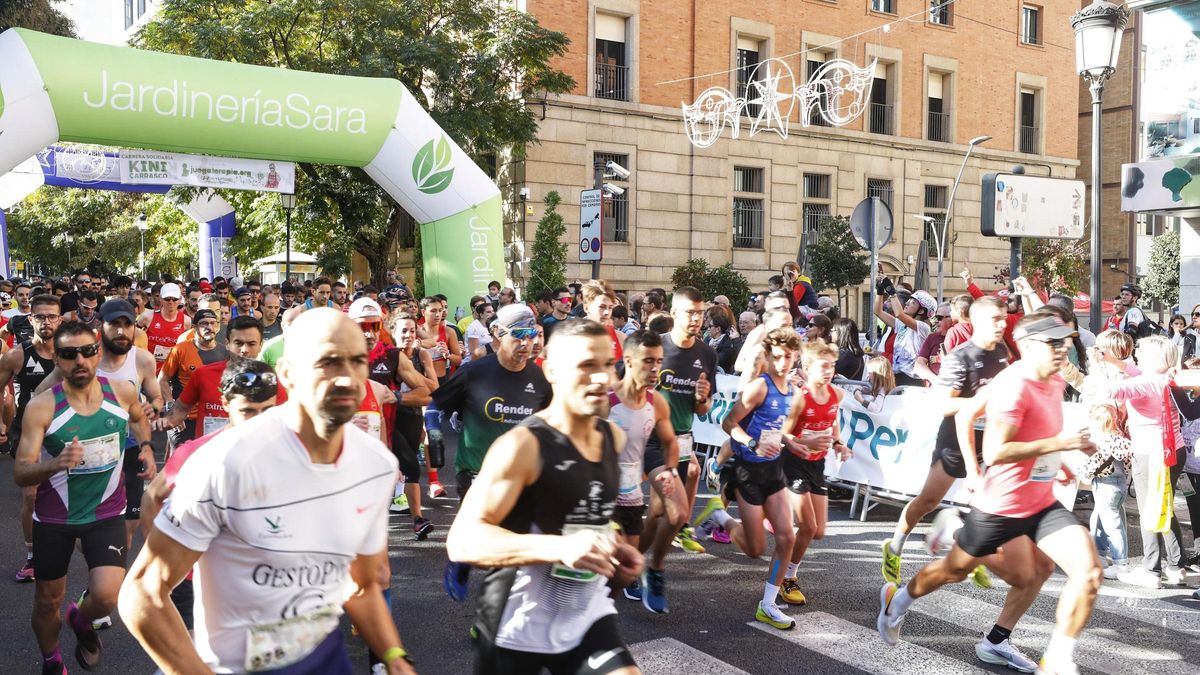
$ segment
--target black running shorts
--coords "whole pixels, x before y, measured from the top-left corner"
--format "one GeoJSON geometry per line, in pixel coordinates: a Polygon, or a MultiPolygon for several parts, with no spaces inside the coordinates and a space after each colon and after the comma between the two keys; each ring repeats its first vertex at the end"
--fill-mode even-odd
{"type": "Polygon", "coordinates": [[[475,675],[526,675],[548,672],[552,675],[603,675],[625,668],[637,666],[633,656],[621,637],[618,628],[616,614],[600,618],[585,634],[579,645],[568,651],[557,654],[548,654],[516,651],[496,646],[481,636],[476,643],[475,675]]]}
{"type": "Polygon", "coordinates": [[[724,484],[724,494],[729,501],[734,501],[740,496],[741,500],[749,504],[757,506],[763,505],[768,497],[782,490],[786,487],[781,465],[779,459],[762,462],[749,462],[735,458],[724,466],[721,471],[724,484]]]}
{"type": "Polygon", "coordinates": [[[827,496],[829,492],[824,474],[825,464],[824,458],[817,460],[809,460],[800,458],[785,450],[783,454],[783,469],[788,488],[795,494],[809,493],[820,496],[827,496]]]}
{"type": "Polygon", "coordinates": [[[81,525],[64,525],[39,522],[35,520],[33,524],[33,562],[36,580],[51,581],[64,577],[67,573],[77,539],[89,569],[104,566],[125,567],[127,550],[126,545],[125,518],[119,516],[81,525]]]}
{"type": "MultiPolygon", "coordinates": [[[[966,478],[965,460],[959,447],[955,443],[954,447],[937,447],[932,454],[931,466],[940,462],[945,473],[954,478],[961,479],[966,478]]],[[[977,461],[982,463],[982,446],[983,430],[975,429],[975,446],[977,454],[977,461]]]]}
{"type": "Polygon", "coordinates": [[[640,536],[644,530],[644,522],[643,518],[646,511],[646,505],[630,506],[616,504],[611,518],[621,529],[621,533],[627,536],[640,536]]]}
{"type": "Polygon", "coordinates": [[[994,553],[1006,543],[1020,536],[1028,536],[1036,542],[1052,534],[1068,527],[1081,525],[1079,519],[1059,503],[1055,503],[1040,512],[1025,518],[1016,518],[994,515],[972,509],[964,520],[964,525],[956,535],[956,541],[959,547],[973,557],[980,558],[994,553]]]}

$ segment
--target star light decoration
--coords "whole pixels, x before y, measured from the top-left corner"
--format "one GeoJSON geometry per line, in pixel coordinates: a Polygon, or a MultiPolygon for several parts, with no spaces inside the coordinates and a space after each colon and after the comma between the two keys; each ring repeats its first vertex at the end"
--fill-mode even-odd
{"type": "Polygon", "coordinates": [[[830,126],[844,126],[860,116],[866,109],[876,65],[874,60],[861,69],[843,58],[828,61],[812,75],[807,82],[796,88],[791,68],[781,59],[767,59],[757,65],[751,73],[747,87],[751,98],[734,96],[729,90],[722,87],[711,87],[702,92],[692,104],[682,103],[685,131],[693,145],[704,148],[714,144],[726,126],[731,127],[731,137],[737,139],[740,134],[740,117],[745,110],[750,121],[749,137],[765,130],[774,131],[782,138],[787,138],[789,119],[799,100],[801,126],[810,126],[809,112],[816,111],[830,126]]]}

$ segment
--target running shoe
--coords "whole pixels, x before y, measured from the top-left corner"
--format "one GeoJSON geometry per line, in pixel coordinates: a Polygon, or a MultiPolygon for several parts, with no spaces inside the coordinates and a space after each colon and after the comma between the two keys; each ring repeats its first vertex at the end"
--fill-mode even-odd
{"type": "Polygon", "coordinates": [[[794,628],[796,624],[795,620],[783,613],[778,606],[773,603],[765,603],[761,600],[757,608],[755,619],[758,621],[780,630],[790,630],[794,628]]]}
{"type": "Polygon", "coordinates": [[[1170,586],[1180,586],[1185,585],[1187,573],[1184,569],[1178,568],[1173,569],[1164,569],[1162,572],[1163,584],[1170,586]]]}
{"type": "Polygon", "coordinates": [[[102,642],[96,630],[90,626],[85,631],[81,631],[76,628],[76,622],[80,611],[77,603],[71,602],[68,606],[66,614],[67,623],[75,634],[77,641],[75,652],[75,658],[83,669],[89,671],[96,669],[100,664],[103,647],[102,642]]]}
{"type": "Polygon", "coordinates": [[[1033,673],[1037,668],[1037,663],[1021,652],[1006,639],[997,645],[992,643],[985,637],[976,644],[975,649],[978,658],[985,663],[1006,666],[1011,669],[1026,673],[1033,673]]]}
{"type": "Polygon", "coordinates": [[[1118,574],[1118,581],[1128,584],[1145,588],[1156,589],[1161,588],[1161,580],[1158,573],[1139,567],[1118,574]]]}
{"type": "Polygon", "coordinates": [[[677,533],[674,542],[677,546],[686,551],[693,553],[704,553],[706,549],[695,539],[693,529],[689,527],[685,527],[677,533]]]}
{"type": "Polygon", "coordinates": [[[1079,675],[1079,671],[1077,667],[1073,662],[1062,664],[1048,665],[1044,657],[1039,663],[1036,672],[1039,675],[1079,675]]]}
{"type": "Polygon", "coordinates": [[[993,585],[990,575],[985,566],[981,564],[976,567],[972,572],[969,577],[974,584],[983,589],[990,589],[993,585]]]}
{"type": "Polygon", "coordinates": [[[469,585],[468,585],[470,566],[451,561],[445,566],[443,580],[444,589],[451,598],[457,602],[462,602],[466,600],[469,594],[469,585]]]}
{"type": "Polygon", "coordinates": [[[68,675],[68,671],[65,665],[61,659],[57,659],[50,661],[43,660],[42,670],[41,671],[42,675],[68,675]]]}
{"type": "Polygon", "coordinates": [[[623,594],[626,599],[637,602],[642,602],[643,590],[641,584],[640,578],[634,580],[632,583],[623,589],[623,594]]]}
{"type": "Polygon", "coordinates": [[[392,503],[389,509],[392,513],[397,513],[402,514],[409,513],[411,509],[406,495],[402,494],[393,499],[392,503]]]}
{"type": "Polygon", "coordinates": [[[15,573],[15,581],[19,583],[30,583],[35,581],[35,574],[31,559],[27,559],[22,567],[15,573]]]}
{"type": "Polygon", "coordinates": [[[435,499],[445,496],[445,489],[440,483],[435,481],[430,483],[428,489],[429,499],[435,499]]]}
{"type": "Polygon", "coordinates": [[[787,604],[800,606],[805,605],[807,601],[805,596],[798,586],[798,582],[796,578],[784,578],[780,590],[780,596],[787,604]]]}
{"type": "Polygon", "coordinates": [[[709,499],[700,513],[693,522],[693,525],[700,525],[710,518],[711,515],[717,510],[723,508],[723,504],[719,496],[714,496],[709,499]]]}
{"type": "Polygon", "coordinates": [[[1120,575],[1127,573],[1130,569],[1129,565],[1125,562],[1115,562],[1104,568],[1103,573],[1104,580],[1119,580],[1120,575]]]}
{"type": "Polygon", "coordinates": [[[705,463],[705,469],[706,485],[711,491],[716,492],[720,489],[720,477],[719,479],[720,468],[715,457],[709,457],[705,463]]]}
{"type": "Polygon", "coordinates": [[[647,565],[642,575],[642,604],[650,611],[657,614],[664,614],[669,613],[665,591],[665,572],[658,570],[653,570],[647,565]]]}
{"type": "MultiPolygon", "coordinates": [[[[112,627],[113,624],[111,616],[104,616],[92,621],[92,626],[95,631],[104,630],[112,627]]],[[[76,603],[81,606],[88,595],[89,589],[85,588],[76,603]]]]}
{"type": "Polygon", "coordinates": [[[371,670],[371,675],[388,675],[388,668],[387,664],[380,662],[372,665],[371,670]]]}
{"type": "Polygon", "coordinates": [[[431,521],[425,518],[418,518],[414,523],[413,528],[414,536],[417,541],[423,541],[428,538],[434,527],[431,521]]]}
{"type": "Polygon", "coordinates": [[[877,629],[884,642],[889,646],[895,646],[900,641],[900,628],[906,615],[893,616],[888,612],[891,601],[900,587],[890,582],[881,587],[880,598],[881,607],[877,619],[877,629]]]}
{"type": "Polygon", "coordinates": [[[890,538],[883,542],[882,549],[883,562],[882,563],[882,575],[885,581],[901,586],[901,565],[902,559],[901,555],[892,552],[891,547],[892,539],[890,538]]]}
{"type": "Polygon", "coordinates": [[[724,544],[728,544],[732,542],[730,535],[724,528],[717,526],[715,530],[713,530],[710,536],[711,540],[717,543],[724,544]]]}

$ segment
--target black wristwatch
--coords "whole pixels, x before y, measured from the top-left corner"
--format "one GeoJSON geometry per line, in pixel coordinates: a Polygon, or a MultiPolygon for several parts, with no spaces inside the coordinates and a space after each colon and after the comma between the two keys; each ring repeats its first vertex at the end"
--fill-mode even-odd
{"type": "Polygon", "coordinates": [[[749,450],[754,451],[758,447],[759,443],[757,439],[751,438],[748,443],[745,444],[749,450]]]}

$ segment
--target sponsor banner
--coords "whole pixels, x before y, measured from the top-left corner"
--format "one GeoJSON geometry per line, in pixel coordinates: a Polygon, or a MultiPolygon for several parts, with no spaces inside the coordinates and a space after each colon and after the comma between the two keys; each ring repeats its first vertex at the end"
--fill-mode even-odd
{"type": "Polygon", "coordinates": [[[188,185],[200,187],[238,189],[289,193],[294,193],[295,165],[290,162],[193,155],[139,150],[121,150],[119,157],[120,181],[129,184],[188,185]]]}
{"type": "MultiPolygon", "coordinates": [[[[849,397],[839,407],[839,427],[842,441],[853,451],[852,457],[843,463],[831,452],[826,459],[826,476],[911,496],[917,495],[924,484],[931,462],[937,430],[941,420],[940,407],[935,400],[939,395],[927,389],[900,387],[887,397],[878,411],[868,410],[849,397]]],[[[729,439],[721,429],[721,423],[735,402],[738,377],[718,374],[713,406],[708,415],[695,417],[693,432],[694,442],[717,446],[729,439]]],[[[1064,403],[1064,429],[1087,427],[1086,410],[1079,403],[1064,403]]],[[[1065,487],[1055,484],[1055,492],[1068,508],[1073,508],[1075,485],[1065,487]]],[[[1064,463],[1077,473],[1085,458],[1080,452],[1064,453],[1064,463]]],[[[962,481],[956,481],[945,500],[966,505],[967,493],[959,493],[962,481]]]]}
{"type": "Polygon", "coordinates": [[[482,204],[446,218],[421,225],[421,239],[424,257],[425,291],[428,295],[440,293],[450,298],[452,305],[465,304],[465,300],[475,295],[485,294],[490,281],[506,278],[503,263],[503,240],[500,196],[496,195],[482,204]]]}

